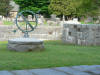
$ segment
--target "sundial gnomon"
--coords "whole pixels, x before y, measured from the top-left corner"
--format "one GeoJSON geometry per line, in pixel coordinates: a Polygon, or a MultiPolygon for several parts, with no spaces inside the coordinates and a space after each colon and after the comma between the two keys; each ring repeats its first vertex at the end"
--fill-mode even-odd
{"type": "Polygon", "coordinates": [[[29,34],[27,33],[34,31],[34,30],[37,26],[38,20],[37,22],[37,17],[36,13],[32,12],[34,11],[25,10],[27,11],[23,11],[17,14],[15,22],[16,22],[16,27],[17,25],[18,29],[24,33],[24,37],[27,38],[29,37],[29,34]],[[27,13],[32,15],[33,17],[34,15],[34,21],[32,20],[33,21],[29,21],[25,15],[26,13],[27,15],[27,13]],[[20,17],[23,19],[21,20],[17,19],[20,17]]]}

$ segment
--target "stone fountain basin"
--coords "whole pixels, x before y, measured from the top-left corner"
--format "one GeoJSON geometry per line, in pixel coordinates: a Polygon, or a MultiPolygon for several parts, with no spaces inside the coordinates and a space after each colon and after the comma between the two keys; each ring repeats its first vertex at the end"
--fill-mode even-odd
{"type": "Polygon", "coordinates": [[[22,52],[31,51],[44,50],[44,47],[43,40],[39,40],[34,38],[14,38],[16,39],[12,39],[8,40],[8,50],[22,52]]]}

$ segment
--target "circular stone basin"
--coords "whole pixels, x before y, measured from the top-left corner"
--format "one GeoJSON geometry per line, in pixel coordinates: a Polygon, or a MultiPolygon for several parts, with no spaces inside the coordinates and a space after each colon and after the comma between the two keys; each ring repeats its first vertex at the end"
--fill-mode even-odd
{"type": "Polygon", "coordinates": [[[44,45],[42,40],[34,39],[36,38],[15,38],[17,39],[12,39],[8,40],[8,49],[10,50],[17,51],[21,52],[30,51],[43,50],[44,49],[44,45]]]}

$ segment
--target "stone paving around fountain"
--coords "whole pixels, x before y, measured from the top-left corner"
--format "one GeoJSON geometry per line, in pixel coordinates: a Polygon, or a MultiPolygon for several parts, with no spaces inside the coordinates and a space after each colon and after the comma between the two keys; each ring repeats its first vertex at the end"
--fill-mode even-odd
{"type": "Polygon", "coordinates": [[[90,65],[92,66],[84,65],[80,65],[82,66],[78,66],[66,67],[60,67],[52,68],[38,69],[24,70],[20,70],[8,71],[4,70],[6,71],[0,71],[0,75],[100,75],[100,65],[90,65]]]}

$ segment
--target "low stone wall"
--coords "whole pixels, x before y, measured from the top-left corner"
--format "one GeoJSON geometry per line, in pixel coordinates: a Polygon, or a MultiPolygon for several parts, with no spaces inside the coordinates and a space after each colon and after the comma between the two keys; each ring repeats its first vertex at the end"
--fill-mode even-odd
{"type": "MultiPolygon", "coordinates": [[[[61,39],[62,31],[62,27],[60,26],[38,26],[33,32],[29,33],[30,37],[35,38],[41,39],[44,40],[60,40],[61,39]]],[[[10,26],[8,26],[0,25],[0,41],[6,41],[13,38],[23,37],[24,34],[20,31],[19,30],[15,33],[12,31],[18,28],[14,25],[10,26]]]]}
{"type": "Polygon", "coordinates": [[[62,35],[63,39],[62,37],[63,42],[68,43],[80,45],[100,45],[100,24],[64,24],[63,31],[63,37],[62,35]]]}

